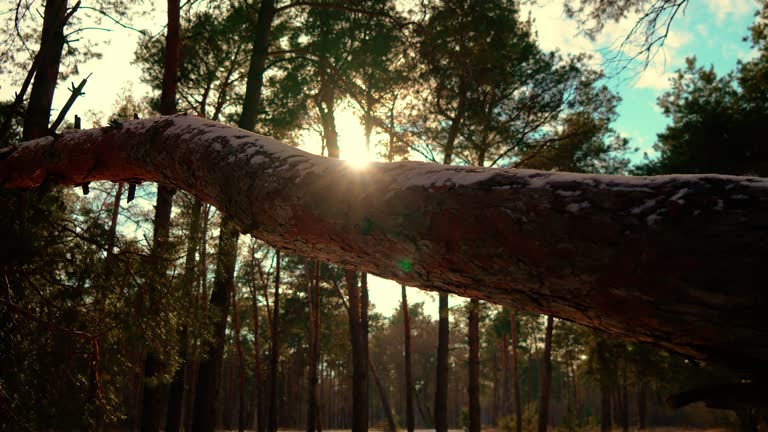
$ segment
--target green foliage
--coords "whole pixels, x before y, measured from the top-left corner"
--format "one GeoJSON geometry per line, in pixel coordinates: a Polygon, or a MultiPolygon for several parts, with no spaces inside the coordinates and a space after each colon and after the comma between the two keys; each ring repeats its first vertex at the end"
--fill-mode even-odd
{"type": "Polygon", "coordinates": [[[440,162],[439,155],[451,154],[453,160],[466,164],[609,172],[621,172],[628,162],[619,155],[626,150],[626,143],[610,126],[616,115],[617,96],[598,84],[603,74],[588,68],[586,56],[564,57],[556,52],[545,52],[539,48],[529,22],[521,19],[516,3],[500,0],[488,2],[465,2],[459,0],[426,5],[427,20],[419,36],[419,54],[421,59],[419,104],[427,108],[414,111],[409,128],[422,142],[415,149],[429,159],[440,162]],[[453,146],[449,143],[450,135],[457,132],[458,136],[453,146]]]}
{"type": "MultiPolygon", "coordinates": [[[[177,83],[178,99],[177,108],[183,112],[191,111],[204,117],[220,120],[234,116],[238,113],[247,69],[250,47],[249,35],[251,30],[249,16],[244,7],[231,4],[222,4],[217,6],[211,5],[205,9],[182,15],[179,74],[177,83]]],[[[134,64],[141,66],[143,72],[142,81],[152,87],[157,95],[149,102],[153,110],[158,110],[164,63],[165,43],[163,38],[146,35],[141,40],[135,53],[134,64]]]]}
{"type": "MultiPolygon", "coordinates": [[[[658,142],[654,148],[660,155],[658,159],[649,161],[639,167],[638,172],[645,174],[680,173],[716,173],[742,175],[768,175],[768,150],[762,138],[768,131],[768,112],[764,108],[751,102],[752,96],[736,85],[736,75],[731,73],[719,78],[712,68],[697,67],[695,58],[690,58],[674,79],[672,89],[659,98],[659,105],[672,122],[658,137],[658,142]]],[[[740,75],[740,79],[749,83],[746,76],[740,75]]]]}
{"type": "MultiPolygon", "coordinates": [[[[0,381],[5,392],[11,395],[11,415],[3,418],[10,424],[25,424],[34,429],[61,428],[86,429],[95,418],[92,411],[98,407],[104,418],[114,421],[124,413],[116,397],[124,381],[124,369],[131,367],[131,358],[120,347],[129,345],[133,327],[132,301],[137,287],[128,275],[137,264],[137,248],[131,242],[117,241],[120,253],[108,264],[106,256],[108,213],[71,192],[44,188],[31,192],[3,192],[0,206],[16,210],[0,213],[3,239],[0,255],[3,284],[0,349],[0,381]],[[72,416],[79,411],[83,416],[72,416]],[[98,368],[95,376],[93,365],[98,368]]],[[[92,194],[107,198],[94,186],[92,194]]]]}
{"type": "Polygon", "coordinates": [[[768,175],[768,149],[764,138],[768,132],[768,106],[765,95],[768,90],[768,41],[765,22],[768,6],[763,0],[756,23],[751,27],[751,40],[758,54],[755,58],[746,62],[740,62],[736,70],[723,76],[717,76],[712,67],[706,68],[697,65],[695,57],[687,59],[685,68],[678,70],[670,89],[657,100],[664,113],[673,122],[658,137],[658,141],[654,148],[659,154],[658,159],[648,160],[637,168],[637,172],[643,174],[692,173],[714,173],[764,176],[768,175]]]}

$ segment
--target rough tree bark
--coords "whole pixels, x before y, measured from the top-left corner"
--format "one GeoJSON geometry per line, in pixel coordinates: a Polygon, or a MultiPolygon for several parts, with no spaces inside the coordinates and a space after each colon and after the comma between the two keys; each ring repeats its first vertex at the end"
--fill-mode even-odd
{"type": "Polygon", "coordinates": [[[70,185],[98,179],[160,181],[186,190],[232,216],[245,231],[288,251],[337,263],[417,287],[451,292],[548,314],[703,359],[718,360],[744,373],[758,373],[768,358],[768,322],[764,319],[766,275],[762,256],[768,245],[768,179],[709,175],[640,178],[431,165],[416,162],[372,163],[360,171],[343,162],[312,155],[270,139],[192,116],[175,116],[131,121],[103,129],[68,132],[56,139],[48,137],[0,150],[0,184],[7,188],[32,188],[47,179],[70,185]]]}

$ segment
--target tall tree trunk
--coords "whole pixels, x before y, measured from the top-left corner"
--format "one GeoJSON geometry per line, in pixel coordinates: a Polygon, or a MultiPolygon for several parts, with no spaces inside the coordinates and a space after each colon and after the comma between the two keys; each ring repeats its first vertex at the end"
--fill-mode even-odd
{"type": "Polygon", "coordinates": [[[608,355],[602,335],[596,334],[598,340],[596,349],[600,398],[600,413],[601,417],[600,428],[600,432],[610,432],[612,429],[612,420],[611,393],[612,383],[610,366],[607,361],[608,355]]]}
{"type": "MultiPolygon", "coordinates": [[[[104,427],[104,412],[102,406],[102,402],[98,393],[98,386],[99,366],[105,363],[107,350],[100,354],[100,359],[91,359],[90,366],[87,397],[88,404],[92,411],[93,430],[96,432],[102,431],[104,427]]],[[[120,204],[123,186],[123,182],[118,182],[115,192],[107,239],[106,252],[105,269],[108,275],[112,275],[116,273],[118,269],[114,268],[116,255],[115,254],[115,246],[117,238],[117,229],[119,216],[120,204]]],[[[97,295],[98,303],[98,318],[99,322],[103,322],[106,312],[106,289],[100,289],[97,295]]],[[[107,284],[111,283],[112,278],[107,276],[107,284]]],[[[98,345],[98,340],[94,342],[98,345]]]]}
{"type": "Polygon", "coordinates": [[[367,360],[364,355],[363,338],[364,329],[362,323],[362,301],[356,272],[349,270],[345,270],[345,277],[348,294],[349,307],[348,311],[350,338],[352,350],[352,432],[359,432],[368,431],[368,405],[367,360]]]}
{"type": "Polygon", "coordinates": [[[225,339],[227,318],[229,309],[236,261],[239,232],[236,226],[231,223],[231,218],[222,218],[219,238],[216,271],[208,309],[215,312],[213,323],[213,336],[204,351],[209,355],[199,363],[192,427],[192,432],[213,432],[216,428],[221,374],[226,337],[225,339]]]}
{"type": "Polygon", "coordinates": [[[519,340],[517,320],[517,310],[511,307],[510,312],[511,331],[512,357],[512,379],[514,391],[515,414],[516,424],[515,428],[516,432],[522,432],[522,422],[523,418],[520,387],[519,368],[519,363],[518,350],[519,340]]]}
{"type": "Polygon", "coordinates": [[[502,372],[502,392],[501,396],[502,400],[501,405],[501,410],[504,416],[509,416],[511,409],[511,372],[510,367],[509,344],[509,338],[505,333],[501,340],[501,359],[503,367],[502,372]]]}
{"type": "MultiPolygon", "coordinates": [[[[345,270],[345,277],[347,285],[349,301],[349,307],[348,314],[353,363],[353,378],[352,383],[353,389],[352,432],[368,431],[368,388],[367,371],[368,367],[367,354],[367,324],[368,318],[367,309],[368,305],[367,276],[362,273],[362,287],[358,287],[357,272],[350,270],[345,270]]],[[[326,60],[321,58],[320,85],[320,90],[316,100],[316,104],[320,113],[323,135],[329,157],[335,159],[340,158],[340,152],[335,122],[335,89],[326,76],[326,60]]]]}
{"type": "Polygon", "coordinates": [[[497,355],[500,350],[497,343],[493,348],[491,356],[492,372],[492,385],[491,408],[491,423],[498,426],[499,410],[498,408],[499,396],[498,364],[498,360],[497,355]]]}
{"type": "Polygon", "coordinates": [[[257,432],[264,432],[266,427],[264,404],[265,400],[263,392],[265,391],[263,383],[261,360],[258,296],[258,287],[256,286],[255,255],[255,247],[252,246],[250,254],[250,283],[252,306],[252,320],[254,339],[253,347],[254,351],[254,377],[252,401],[252,412],[251,419],[253,420],[255,415],[255,423],[257,432]]]}
{"type": "MultiPolygon", "coordinates": [[[[180,0],[167,0],[167,28],[163,78],[159,111],[164,115],[176,114],[176,95],[179,61],[180,37],[179,33],[180,19],[180,0]]],[[[153,276],[160,279],[161,283],[165,283],[165,278],[159,275],[165,275],[167,267],[165,260],[169,253],[168,246],[168,240],[172,207],[172,201],[175,189],[158,184],[154,223],[155,229],[154,245],[151,258],[155,264],[157,273],[153,276]]],[[[142,417],[142,432],[159,432],[161,424],[161,417],[164,405],[163,398],[166,388],[164,384],[156,383],[152,385],[144,385],[142,417]]],[[[167,366],[156,352],[149,350],[145,363],[145,378],[153,378],[164,371],[167,366]]],[[[155,303],[151,297],[158,287],[150,286],[150,311],[155,303]]]]}
{"type": "Polygon", "coordinates": [[[551,361],[552,341],[552,337],[554,321],[552,316],[548,316],[545,337],[545,344],[542,361],[542,365],[540,379],[541,384],[540,393],[539,409],[538,428],[538,432],[546,432],[548,424],[549,414],[549,406],[551,383],[551,370],[552,366],[551,361]]]}
{"type": "Polygon", "coordinates": [[[430,416],[429,410],[425,405],[423,399],[422,401],[421,392],[415,391],[416,404],[422,419],[428,428],[434,425],[434,420],[430,416]]]}
{"type": "Polygon", "coordinates": [[[621,408],[622,428],[623,432],[629,432],[630,424],[629,399],[628,368],[628,364],[625,358],[623,362],[622,375],[621,388],[620,386],[619,391],[621,398],[621,408]]]}
{"type": "Polygon", "coordinates": [[[479,347],[479,301],[473,298],[470,303],[468,323],[469,329],[468,340],[469,338],[469,383],[468,387],[469,405],[469,432],[480,432],[481,426],[480,397],[480,381],[479,372],[480,368],[479,347]]]}
{"type": "Polygon", "coordinates": [[[306,432],[315,432],[318,428],[320,420],[319,416],[318,393],[318,368],[320,344],[320,295],[319,291],[320,283],[320,260],[314,260],[311,280],[310,285],[309,307],[310,323],[310,338],[309,367],[307,383],[307,396],[308,394],[306,432]]]}
{"type": "Polygon", "coordinates": [[[439,298],[438,342],[437,356],[435,396],[434,414],[433,415],[436,432],[447,432],[448,428],[447,417],[448,376],[448,347],[449,343],[448,294],[441,291],[439,298]]]}
{"type": "MultiPolygon", "coordinates": [[[[178,354],[180,361],[179,365],[174,374],[169,391],[165,430],[169,432],[177,432],[181,430],[183,406],[189,361],[189,321],[184,321],[180,333],[180,341],[178,349],[178,354]]],[[[202,202],[196,198],[191,209],[189,230],[185,260],[182,287],[184,291],[184,299],[192,304],[197,303],[193,293],[196,280],[196,252],[200,244],[202,202]]]]}
{"type": "MultiPolygon", "coordinates": [[[[162,295],[161,287],[168,282],[167,277],[168,260],[170,244],[169,240],[172,200],[175,190],[158,183],[154,223],[153,245],[149,260],[152,275],[148,285],[148,293],[147,314],[156,319],[160,316],[160,307],[162,295]]],[[[164,405],[163,398],[166,387],[155,379],[165,372],[166,362],[154,349],[148,348],[144,365],[144,387],[142,399],[141,424],[141,432],[156,432],[160,430],[164,405]]]]}
{"type": "Polygon", "coordinates": [[[255,129],[260,108],[264,75],[273,22],[275,15],[275,0],[261,0],[259,9],[253,33],[253,46],[250,59],[243,107],[238,124],[240,128],[251,131],[255,129]]]}
{"type": "Polygon", "coordinates": [[[169,115],[176,114],[177,87],[180,53],[180,0],[167,0],[167,22],[163,77],[159,110],[160,114],[169,115]]]}
{"type": "Polygon", "coordinates": [[[183,415],[184,431],[192,431],[192,426],[195,400],[200,359],[201,341],[201,331],[200,326],[201,316],[206,316],[208,308],[209,300],[207,285],[208,269],[208,237],[211,205],[204,204],[202,208],[202,227],[199,245],[199,261],[197,265],[196,283],[198,286],[197,293],[194,298],[192,337],[193,335],[190,357],[190,371],[189,376],[186,380],[188,388],[184,403],[183,415]]]}
{"type": "Polygon", "coordinates": [[[649,384],[645,379],[641,379],[641,382],[639,387],[637,403],[638,403],[638,409],[639,429],[642,430],[646,429],[647,406],[648,390],[649,384]]]}
{"type": "Polygon", "coordinates": [[[26,110],[22,139],[27,140],[47,135],[51,108],[55,89],[57,84],[62,52],[65,41],[64,31],[67,15],[67,0],[50,0],[45,3],[41,41],[38,55],[39,59],[26,110]]]}
{"type": "Polygon", "coordinates": [[[269,432],[276,432],[278,427],[278,408],[279,404],[278,395],[278,370],[280,353],[279,338],[280,281],[281,275],[281,253],[279,249],[276,252],[276,265],[274,295],[272,313],[273,311],[271,338],[270,369],[270,394],[268,420],[268,428],[269,432]]]}
{"type": "Polygon", "coordinates": [[[360,325],[361,329],[360,334],[360,363],[364,364],[365,381],[364,391],[364,407],[362,414],[365,419],[360,421],[361,425],[364,421],[367,431],[369,422],[369,400],[370,402],[368,371],[370,362],[369,357],[369,295],[367,277],[367,273],[361,271],[360,276],[360,325]]]}
{"type": "MultiPolygon", "coordinates": [[[[449,317],[449,300],[447,292],[440,292],[439,299],[438,340],[437,355],[434,418],[436,432],[447,432],[448,428],[447,411],[448,374],[449,317]]],[[[452,120],[444,150],[444,164],[449,166],[452,162],[454,147],[463,117],[463,92],[459,102],[459,111],[452,120]]]]}
{"type": "Polygon", "coordinates": [[[232,307],[235,343],[237,358],[237,372],[238,378],[237,383],[238,405],[238,432],[244,432],[246,427],[245,392],[245,362],[240,335],[240,326],[239,315],[237,307],[237,294],[234,283],[231,285],[232,307]]]}
{"type": "Polygon", "coordinates": [[[413,404],[413,393],[414,389],[413,384],[411,356],[411,332],[409,308],[407,299],[406,286],[401,284],[402,307],[403,313],[404,347],[405,391],[406,409],[406,423],[408,432],[414,432],[415,426],[415,416],[413,404]]]}
{"type": "Polygon", "coordinates": [[[375,384],[378,390],[384,413],[387,420],[387,432],[397,432],[397,425],[395,421],[393,412],[386,391],[386,389],[380,380],[372,362],[369,357],[368,361],[368,365],[375,384]]]}

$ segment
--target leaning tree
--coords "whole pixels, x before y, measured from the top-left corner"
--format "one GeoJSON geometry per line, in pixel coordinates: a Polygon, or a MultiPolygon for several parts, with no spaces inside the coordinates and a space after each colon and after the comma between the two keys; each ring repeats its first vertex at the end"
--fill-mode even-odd
{"type": "Polygon", "coordinates": [[[32,188],[47,181],[76,186],[95,180],[159,182],[185,190],[231,216],[243,230],[282,249],[385,277],[409,285],[474,297],[555,316],[635,340],[651,343],[697,359],[721,363],[752,379],[728,391],[705,391],[695,396],[723,406],[764,399],[765,362],[768,358],[768,321],[765,317],[767,276],[763,256],[768,247],[768,179],[715,175],[627,177],[535,171],[443,166],[416,162],[372,163],[364,171],[341,161],[312,155],[269,138],[193,116],[181,115],[115,123],[102,129],[72,131],[0,149],[0,185],[5,188],[32,188]],[[726,399],[737,392],[741,400],[726,399]]]}

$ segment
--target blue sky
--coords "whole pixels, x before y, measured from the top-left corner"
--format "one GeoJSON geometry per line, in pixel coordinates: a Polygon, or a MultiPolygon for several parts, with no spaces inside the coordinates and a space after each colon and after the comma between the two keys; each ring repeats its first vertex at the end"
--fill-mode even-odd
{"type": "MultiPolygon", "coordinates": [[[[641,158],[645,150],[652,154],[651,148],[656,139],[656,134],[662,131],[668,122],[658,108],[656,100],[669,86],[669,79],[677,69],[683,66],[686,57],[696,56],[699,65],[713,65],[718,74],[724,74],[734,69],[738,60],[748,58],[752,53],[750,43],[742,40],[748,33],[748,27],[753,21],[757,5],[756,0],[689,0],[687,8],[676,16],[671,26],[669,36],[662,49],[658,51],[647,68],[643,69],[639,64],[631,65],[621,73],[606,81],[607,86],[622,97],[622,102],[618,108],[619,118],[614,124],[615,128],[630,140],[631,147],[641,148],[634,160],[641,158]]],[[[594,43],[578,33],[576,25],[563,17],[561,0],[545,0],[530,8],[541,44],[544,49],[557,49],[569,53],[586,52],[594,54],[597,65],[617,53],[615,49],[636,21],[636,15],[620,22],[609,24],[594,43]]]]}

